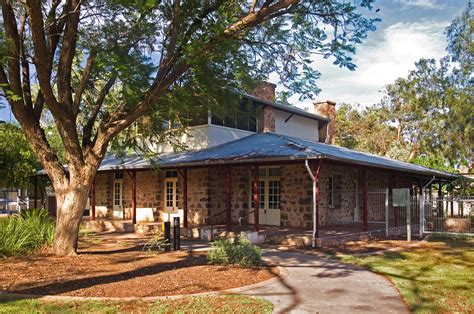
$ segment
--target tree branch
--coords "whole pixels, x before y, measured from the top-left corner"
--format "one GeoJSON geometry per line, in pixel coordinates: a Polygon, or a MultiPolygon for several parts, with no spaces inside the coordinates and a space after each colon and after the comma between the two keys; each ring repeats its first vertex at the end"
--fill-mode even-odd
{"type": "Polygon", "coordinates": [[[109,79],[101,90],[92,110],[92,111],[86,124],[84,127],[83,132],[82,148],[84,149],[88,147],[91,142],[92,131],[98,114],[105,100],[105,98],[114,84],[116,80],[116,76],[114,76],[109,79]]]}
{"type": "Polygon", "coordinates": [[[92,68],[93,63],[97,53],[96,50],[92,50],[89,55],[84,69],[82,75],[81,79],[77,88],[76,88],[73,105],[73,113],[76,118],[78,114],[81,101],[82,95],[87,85],[87,83],[89,79],[92,68]]]}
{"type": "Polygon", "coordinates": [[[22,74],[23,84],[22,82],[23,98],[25,103],[28,107],[32,108],[32,98],[31,93],[30,78],[29,63],[27,59],[24,43],[24,36],[27,17],[26,12],[22,17],[21,21],[20,32],[20,54],[21,60],[22,74]]]}
{"type": "Polygon", "coordinates": [[[66,23],[62,45],[58,63],[57,80],[59,101],[70,108],[74,113],[73,102],[71,84],[71,73],[72,65],[76,49],[78,27],[80,18],[80,0],[70,0],[66,2],[67,12],[66,23]]]}

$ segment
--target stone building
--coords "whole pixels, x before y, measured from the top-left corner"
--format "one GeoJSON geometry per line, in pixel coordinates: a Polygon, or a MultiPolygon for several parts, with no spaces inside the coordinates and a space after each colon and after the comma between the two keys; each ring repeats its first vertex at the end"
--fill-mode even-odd
{"type": "Polygon", "coordinates": [[[392,190],[396,188],[406,188],[415,202],[424,185],[434,178],[440,185],[455,178],[449,173],[351,150],[333,145],[335,102],[315,102],[314,114],[299,108],[274,102],[275,85],[265,83],[253,95],[242,94],[244,99],[251,102],[251,113],[232,116],[218,116],[209,110],[207,116],[194,123],[180,140],[188,145],[189,151],[174,154],[166,145],[156,146],[158,153],[154,162],[135,156],[120,159],[110,156],[105,158],[98,172],[91,194],[89,215],[91,219],[128,220],[133,224],[159,223],[179,216],[184,229],[197,230],[213,225],[230,230],[252,229],[258,231],[271,225],[273,231],[296,229],[313,232],[313,237],[321,237],[320,231],[326,230],[326,235],[338,230],[365,231],[401,226],[403,218],[401,206],[391,202],[392,190]]]}

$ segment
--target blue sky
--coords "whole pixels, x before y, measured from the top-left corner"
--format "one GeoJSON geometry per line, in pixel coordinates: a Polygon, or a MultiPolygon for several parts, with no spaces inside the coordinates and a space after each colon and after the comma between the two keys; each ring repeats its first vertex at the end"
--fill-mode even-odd
{"type": "MultiPolygon", "coordinates": [[[[468,0],[449,0],[445,1],[435,0],[380,0],[375,3],[374,7],[379,9],[379,12],[371,14],[382,19],[376,31],[370,34],[366,41],[357,47],[357,53],[354,58],[358,68],[354,71],[339,68],[333,65],[331,60],[315,57],[315,65],[322,75],[318,83],[322,91],[317,97],[318,100],[333,100],[337,102],[359,103],[363,106],[371,105],[378,102],[382,96],[380,92],[386,84],[393,82],[396,78],[406,76],[410,69],[414,69],[414,62],[423,57],[438,59],[446,54],[445,50],[446,44],[444,30],[456,16],[459,16],[467,4],[468,0]]],[[[290,99],[292,104],[312,110],[312,101],[300,102],[296,99],[290,99]]],[[[0,109],[0,120],[10,121],[10,108],[0,109]]]]}
{"type": "MultiPolygon", "coordinates": [[[[427,0],[383,0],[375,2],[374,9],[380,9],[378,13],[372,15],[382,18],[376,31],[370,34],[364,43],[358,46],[354,60],[358,67],[354,72],[333,65],[332,61],[317,57],[315,64],[321,75],[319,86],[322,90],[316,100],[332,100],[338,102],[357,103],[363,106],[375,104],[380,100],[382,95],[381,91],[385,85],[391,83],[399,77],[406,77],[410,69],[414,69],[414,63],[421,58],[433,58],[438,59],[445,55],[446,41],[444,33],[445,29],[455,17],[459,16],[467,5],[468,1],[451,0],[447,1],[427,0]]],[[[295,97],[289,102],[304,109],[305,107],[312,111],[313,106],[311,101],[299,102],[295,97]]]]}

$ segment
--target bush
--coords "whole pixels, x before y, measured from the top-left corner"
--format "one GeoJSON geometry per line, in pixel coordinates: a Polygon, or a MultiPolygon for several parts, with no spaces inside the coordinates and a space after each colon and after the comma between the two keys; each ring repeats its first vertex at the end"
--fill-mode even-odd
{"type": "Polygon", "coordinates": [[[142,251],[143,251],[147,250],[148,252],[157,251],[163,251],[168,247],[170,247],[170,244],[168,240],[164,239],[164,236],[162,232],[158,232],[154,231],[150,239],[144,244],[142,251]]]}
{"type": "Polygon", "coordinates": [[[51,245],[53,241],[55,228],[55,220],[49,216],[47,211],[43,209],[30,209],[21,212],[19,215],[12,216],[5,219],[0,219],[0,256],[6,257],[7,256],[22,254],[39,248],[45,245],[51,245]]]}
{"type": "Polygon", "coordinates": [[[208,261],[215,264],[234,264],[246,267],[253,267],[262,265],[261,250],[257,245],[252,245],[248,239],[238,237],[234,243],[230,240],[219,240],[214,242],[212,248],[207,255],[208,261]]]}

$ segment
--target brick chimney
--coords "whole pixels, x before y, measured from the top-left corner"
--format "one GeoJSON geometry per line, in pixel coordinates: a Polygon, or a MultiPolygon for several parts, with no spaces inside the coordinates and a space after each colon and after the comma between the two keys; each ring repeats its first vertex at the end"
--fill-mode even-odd
{"type": "Polygon", "coordinates": [[[328,124],[320,125],[319,132],[319,141],[328,144],[334,144],[335,123],[336,107],[335,109],[336,103],[328,100],[326,101],[319,101],[314,103],[314,114],[327,118],[331,120],[328,124]]]}
{"type": "MultiPolygon", "coordinates": [[[[258,126],[258,132],[262,133],[263,132],[275,132],[275,120],[276,112],[274,108],[268,106],[263,108],[264,109],[260,115],[257,120],[258,126]]],[[[258,98],[268,101],[275,102],[275,93],[276,85],[272,83],[266,82],[262,82],[253,90],[252,94],[258,98]]]]}
{"type": "Polygon", "coordinates": [[[261,82],[254,90],[252,93],[255,96],[261,99],[273,102],[275,101],[275,93],[276,85],[272,83],[268,82],[261,82]]]}

